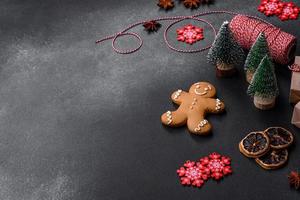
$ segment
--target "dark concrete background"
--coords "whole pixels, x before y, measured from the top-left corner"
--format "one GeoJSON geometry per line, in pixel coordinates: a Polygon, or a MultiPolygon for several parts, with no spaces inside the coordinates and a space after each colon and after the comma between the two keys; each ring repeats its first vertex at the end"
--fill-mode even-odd
{"type": "MultiPolygon", "coordinates": [[[[143,199],[147,200],[170,199],[255,199],[298,200],[300,193],[289,188],[287,177],[288,171],[300,169],[298,130],[291,125],[292,106],[288,102],[288,97],[290,82],[290,72],[284,67],[277,67],[277,71],[281,93],[275,109],[268,111],[259,111],[254,107],[251,99],[246,94],[247,85],[241,67],[238,77],[226,79],[216,79],[214,67],[206,63],[206,52],[194,54],[180,54],[168,49],[163,42],[163,29],[167,23],[163,23],[163,27],[158,33],[149,35],[141,27],[134,29],[144,38],[144,46],[136,54],[122,55],[113,52],[108,41],[100,45],[95,45],[94,40],[117,31],[136,21],[162,16],[188,15],[206,10],[227,10],[256,15],[268,20],[298,37],[300,36],[299,21],[280,22],[276,17],[267,18],[255,10],[260,1],[246,0],[216,1],[212,6],[202,6],[197,10],[191,11],[176,3],[176,7],[170,12],[159,10],[155,1],[143,0],[138,1],[66,0],[1,0],[0,6],[0,200],[106,200],[143,199]],[[203,80],[209,81],[216,85],[219,98],[225,101],[227,108],[227,114],[208,117],[214,126],[213,134],[207,137],[191,136],[185,128],[172,129],[163,127],[160,122],[160,114],[174,107],[169,99],[170,94],[179,88],[188,89],[191,84],[203,80]],[[296,134],[296,145],[291,149],[289,163],[284,168],[274,171],[265,171],[252,161],[241,155],[238,150],[238,143],[243,136],[254,130],[262,130],[270,126],[284,126],[296,134]],[[233,174],[218,183],[210,180],[200,189],[181,187],[175,170],[187,159],[196,159],[214,151],[232,157],[233,174]]],[[[232,16],[224,15],[204,17],[218,28],[224,20],[230,20],[232,16]]],[[[205,40],[193,46],[204,45],[212,41],[211,31],[205,26],[205,40]]],[[[119,44],[123,47],[132,47],[132,40],[121,39],[119,44]]]]}

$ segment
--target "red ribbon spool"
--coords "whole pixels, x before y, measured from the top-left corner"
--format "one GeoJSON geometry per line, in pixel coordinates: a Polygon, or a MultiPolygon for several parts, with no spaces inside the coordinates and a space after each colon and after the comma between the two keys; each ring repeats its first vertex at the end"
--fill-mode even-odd
{"type": "Polygon", "coordinates": [[[283,65],[292,63],[295,55],[297,41],[296,37],[290,34],[283,31],[275,26],[253,18],[248,17],[244,15],[236,15],[232,20],[230,24],[230,28],[236,40],[244,49],[249,50],[261,32],[264,32],[269,46],[270,54],[273,59],[276,63],[283,64],[283,65]]]}

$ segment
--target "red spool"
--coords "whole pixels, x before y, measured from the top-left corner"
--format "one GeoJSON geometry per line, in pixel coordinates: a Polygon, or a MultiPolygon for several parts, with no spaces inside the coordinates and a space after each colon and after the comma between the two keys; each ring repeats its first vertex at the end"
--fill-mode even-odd
{"type": "Polygon", "coordinates": [[[283,64],[283,65],[292,63],[294,58],[296,47],[297,41],[296,37],[290,34],[285,32],[271,24],[268,24],[260,20],[243,15],[236,15],[230,23],[230,28],[236,40],[244,49],[249,50],[254,43],[256,39],[261,32],[264,32],[269,46],[270,54],[273,59],[276,63],[283,64]]]}

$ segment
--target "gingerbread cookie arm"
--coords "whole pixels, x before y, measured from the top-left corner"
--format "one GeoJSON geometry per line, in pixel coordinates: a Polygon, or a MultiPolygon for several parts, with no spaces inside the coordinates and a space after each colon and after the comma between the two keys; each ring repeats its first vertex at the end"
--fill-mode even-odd
{"type": "Polygon", "coordinates": [[[212,113],[220,113],[224,111],[225,109],[225,104],[220,100],[217,98],[218,99],[208,98],[206,99],[207,103],[207,112],[212,113]]]}
{"type": "Polygon", "coordinates": [[[174,92],[173,93],[171,96],[172,101],[176,104],[179,105],[183,102],[184,98],[188,95],[188,93],[180,89],[174,92]]]}
{"type": "Polygon", "coordinates": [[[204,119],[204,113],[200,113],[196,115],[195,114],[191,115],[188,116],[187,125],[188,128],[190,132],[195,134],[202,135],[206,135],[210,133],[212,128],[211,124],[207,121],[209,120],[204,119]]]}
{"type": "Polygon", "coordinates": [[[179,110],[179,109],[177,110],[172,112],[170,111],[165,112],[161,117],[161,120],[164,125],[175,127],[181,126],[185,124],[186,124],[187,118],[187,117],[186,113],[179,110]]]}

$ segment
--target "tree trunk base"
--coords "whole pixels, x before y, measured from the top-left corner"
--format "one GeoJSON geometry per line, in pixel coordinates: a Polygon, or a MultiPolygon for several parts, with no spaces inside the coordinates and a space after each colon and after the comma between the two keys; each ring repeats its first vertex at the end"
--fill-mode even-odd
{"type": "Polygon", "coordinates": [[[217,64],[216,69],[216,76],[219,77],[230,77],[236,74],[237,70],[236,69],[233,65],[219,64],[217,64]]]}
{"type": "Polygon", "coordinates": [[[263,98],[258,96],[254,96],[254,104],[256,107],[257,108],[263,110],[267,110],[273,108],[275,105],[275,99],[277,98],[273,97],[275,98],[263,98]]]}

